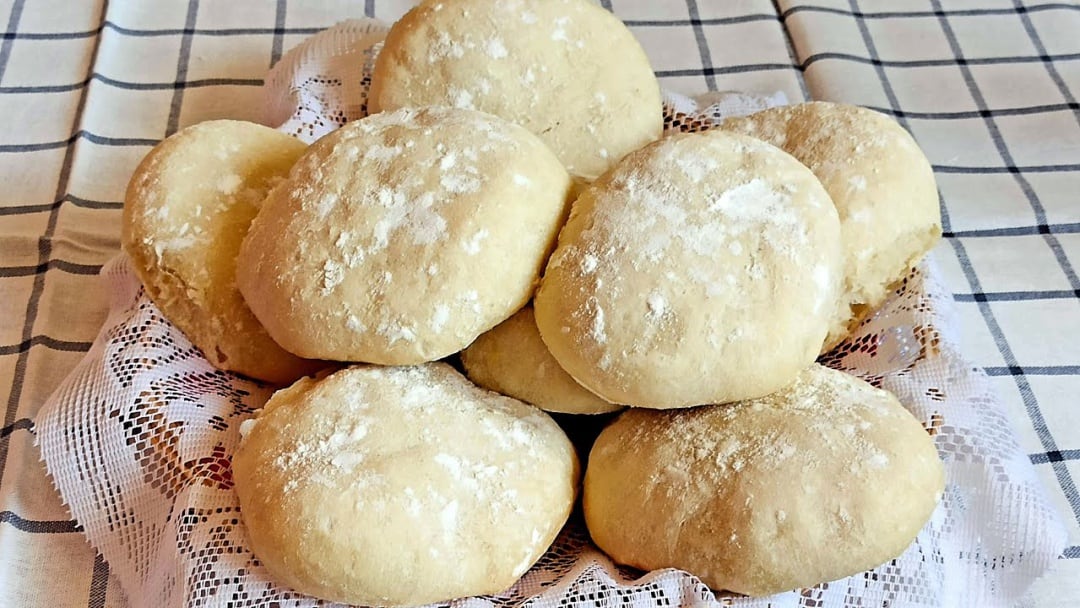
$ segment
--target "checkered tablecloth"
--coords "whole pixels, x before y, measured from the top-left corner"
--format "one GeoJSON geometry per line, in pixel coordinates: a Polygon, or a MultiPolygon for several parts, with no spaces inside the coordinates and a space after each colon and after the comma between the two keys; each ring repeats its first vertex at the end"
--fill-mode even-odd
{"type": "MultiPolygon", "coordinates": [[[[1070,545],[1054,570],[1031,588],[1024,606],[1080,606],[1080,376],[1080,283],[1074,263],[1080,252],[1080,4],[1002,0],[938,1],[603,0],[640,38],[665,88],[689,94],[727,89],[856,103],[889,113],[911,130],[934,164],[942,197],[946,239],[934,254],[957,301],[967,357],[988,371],[1041,478],[1069,523],[1070,545]]],[[[124,1],[2,0],[0,55],[0,607],[126,606],[123,594],[62,504],[45,473],[34,443],[34,419],[42,403],[90,345],[105,315],[108,295],[96,272],[118,251],[121,202],[130,171],[154,143],[183,126],[214,118],[260,119],[260,80],[285,49],[338,20],[366,15],[392,22],[410,5],[407,0],[291,1],[216,0],[124,1]]]]}

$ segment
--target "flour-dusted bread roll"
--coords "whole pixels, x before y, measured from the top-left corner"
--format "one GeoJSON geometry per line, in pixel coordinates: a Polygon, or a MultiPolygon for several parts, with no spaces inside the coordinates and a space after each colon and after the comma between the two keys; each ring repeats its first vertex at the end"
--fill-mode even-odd
{"type": "Polygon", "coordinates": [[[663,125],[660,89],[646,55],[629,30],[615,16],[588,0],[509,0],[424,0],[391,28],[373,70],[369,103],[372,113],[409,106],[448,105],[490,112],[520,125],[543,138],[573,175],[589,179],[597,177],[624,155],[661,136],[663,125]]]}
{"type": "Polygon", "coordinates": [[[432,361],[457,352],[527,303],[565,215],[570,178],[551,151],[528,131],[487,113],[451,108],[426,108],[377,114],[347,125],[312,145],[292,170],[287,181],[270,195],[251,227],[238,256],[238,284],[250,306],[272,336],[289,351],[306,357],[396,365],[432,361]]]}
{"type": "Polygon", "coordinates": [[[148,294],[164,315],[191,340],[214,366],[271,382],[286,384],[323,366],[286,352],[272,340],[248,308],[235,284],[235,259],[248,227],[270,189],[282,180],[307,146],[292,137],[258,124],[219,119],[186,128],[155,146],[135,171],[127,189],[123,214],[123,244],[148,294]]]}
{"type": "Polygon", "coordinates": [[[447,365],[438,363],[412,367],[388,368],[361,366],[348,368],[320,380],[305,379],[273,396],[259,416],[240,428],[245,436],[233,460],[234,477],[252,550],[276,579],[300,592],[343,603],[369,605],[415,605],[501,591],[512,585],[546,550],[567,519],[574,501],[579,468],[572,445],[554,421],[535,407],[476,387],[447,365]]]}
{"type": "Polygon", "coordinates": [[[583,388],[559,366],[543,342],[536,326],[532,307],[526,307],[482,336],[461,353],[461,360],[469,378],[482,387],[525,401],[550,412],[577,414],[598,414],[620,410],[622,406],[607,402],[583,388]]]}
{"type": "Polygon", "coordinates": [[[839,220],[826,192],[806,167],[782,151],[757,139],[718,132],[673,135],[635,152],[590,186],[576,202],[533,304],[540,334],[559,364],[584,387],[608,401],[649,408],[670,408],[731,401],[765,395],[790,383],[818,354],[836,306],[840,271],[839,220]]]}
{"type": "Polygon", "coordinates": [[[763,398],[722,406],[710,406],[670,412],[630,410],[602,432],[591,451],[584,487],[584,510],[588,528],[596,544],[617,561],[647,570],[674,567],[691,572],[712,588],[760,596],[841,578],[876,566],[901,554],[932,514],[944,488],[944,471],[930,436],[893,395],[846,374],[815,365],[804,372],[792,386],[763,398]]]}
{"type": "Polygon", "coordinates": [[[821,181],[835,204],[840,218],[845,260],[845,278],[840,312],[833,321],[825,346],[827,351],[843,340],[865,315],[880,305],[887,297],[893,284],[901,279],[933,246],[941,236],[941,222],[938,196],[932,168],[913,138],[895,121],[880,113],[856,106],[823,102],[771,108],[746,117],[728,119],[720,125],[723,129],[757,137],[782,148],[810,168],[821,181]]]}

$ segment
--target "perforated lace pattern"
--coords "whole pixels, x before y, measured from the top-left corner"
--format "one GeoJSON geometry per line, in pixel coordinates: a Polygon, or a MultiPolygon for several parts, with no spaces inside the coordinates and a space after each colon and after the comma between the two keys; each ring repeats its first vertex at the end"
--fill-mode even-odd
{"type": "MultiPolygon", "coordinates": [[[[113,295],[110,313],[90,352],[44,406],[37,427],[43,458],[60,492],[92,544],[103,554],[134,607],[302,608],[330,605],[275,586],[248,547],[228,463],[238,440],[238,426],[272,394],[270,387],[213,368],[147,298],[123,255],[102,269],[113,295]]],[[[984,375],[956,352],[950,297],[936,279],[932,264],[913,270],[879,312],[865,320],[853,336],[821,361],[893,391],[930,431],[946,464],[947,486],[941,505],[904,555],[873,570],[816,587],[758,599],[716,595],[691,575],[673,569],[644,573],[615,565],[591,544],[578,514],[573,517],[552,547],[513,588],[497,596],[458,600],[456,606],[606,606],[615,604],[813,608],[1007,606],[1064,548],[1065,534],[984,375]]],[[[370,22],[350,22],[322,34],[289,55],[267,78],[268,119],[285,131],[309,141],[364,113],[368,72],[382,28],[370,22]]],[[[741,95],[710,97],[701,109],[695,101],[669,93],[664,107],[667,131],[707,130],[720,117],[784,101],[741,95]]]]}

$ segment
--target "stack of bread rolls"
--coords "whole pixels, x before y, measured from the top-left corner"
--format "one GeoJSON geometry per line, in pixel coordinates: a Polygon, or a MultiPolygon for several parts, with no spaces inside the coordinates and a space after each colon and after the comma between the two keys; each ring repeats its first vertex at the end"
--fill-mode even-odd
{"type": "Polygon", "coordinates": [[[253,552],[278,581],[305,594],[352,604],[413,605],[502,591],[547,551],[582,492],[585,521],[596,544],[618,562],[646,569],[681,567],[716,589],[762,596],[847,576],[898,556],[928,520],[943,490],[943,470],[930,436],[894,396],[814,361],[845,338],[941,236],[933,172],[912,138],[892,120],[868,110],[824,101],[779,108],[724,122],[708,132],[664,135],[660,89],[643,51],[624,24],[588,0],[424,0],[391,28],[372,72],[368,115],[307,146],[269,128],[236,121],[214,121],[186,128],[155,147],[132,176],[124,211],[124,245],[151,299],[217,367],[283,386],[242,430],[233,463],[236,486],[253,552]],[[574,448],[547,411],[579,416],[623,410],[600,434],[588,456],[583,485],[574,448]]]}

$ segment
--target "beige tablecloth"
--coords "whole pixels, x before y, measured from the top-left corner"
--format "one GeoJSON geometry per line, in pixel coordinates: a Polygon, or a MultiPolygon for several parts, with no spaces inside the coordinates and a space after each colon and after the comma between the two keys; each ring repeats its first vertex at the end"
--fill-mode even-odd
{"type": "MultiPolygon", "coordinates": [[[[1032,606],[1074,607],[1080,602],[1080,407],[1080,283],[1074,263],[1080,251],[1080,4],[993,0],[927,1],[601,0],[639,36],[665,88],[686,93],[731,89],[857,103],[889,113],[913,132],[934,165],[942,195],[946,239],[934,253],[956,298],[968,357],[991,375],[1033,463],[1070,527],[1070,545],[1055,569],[1035,585],[1024,602],[1032,606]]],[[[261,79],[285,49],[338,20],[366,15],[392,22],[412,3],[403,0],[329,1],[173,0],[164,2],[5,0],[0,6],[0,212],[0,607],[125,606],[122,592],[68,514],[46,476],[34,443],[34,419],[43,401],[85,352],[104,318],[107,294],[96,272],[118,251],[121,202],[127,177],[152,145],[182,126],[221,117],[259,120],[261,79]]]]}

